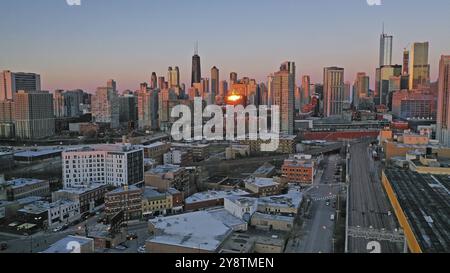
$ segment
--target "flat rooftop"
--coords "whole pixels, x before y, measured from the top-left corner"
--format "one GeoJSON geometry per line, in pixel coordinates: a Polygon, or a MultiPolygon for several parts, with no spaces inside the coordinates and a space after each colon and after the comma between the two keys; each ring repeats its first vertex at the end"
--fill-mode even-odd
{"type": "Polygon", "coordinates": [[[61,149],[43,149],[41,150],[33,150],[18,152],[14,154],[14,157],[22,157],[29,158],[45,156],[53,155],[57,155],[62,153],[64,151],[61,149]]]}
{"type": "Polygon", "coordinates": [[[249,193],[245,191],[238,189],[233,189],[235,190],[219,191],[208,191],[196,193],[190,197],[186,198],[185,202],[186,204],[190,204],[207,201],[221,199],[231,196],[242,196],[249,195],[249,193]]]}
{"type": "Polygon", "coordinates": [[[229,237],[232,232],[232,229],[225,225],[222,221],[218,220],[212,215],[205,211],[200,211],[173,216],[156,218],[149,221],[149,224],[153,225],[158,231],[155,236],[148,239],[147,241],[155,243],[178,246],[195,249],[199,249],[212,252],[217,251],[221,244],[229,237]]]}
{"type": "Polygon", "coordinates": [[[45,181],[43,180],[27,178],[19,178],[17,179],[11,180],[1,183],[0,184],[10,186],[14,189],[26,186],[37,184],[45,181]]]}
{"type": "Polygon", "coordinates": [[[92,244],[92,249],[94,244],[93,239],[84,237],[76,236],[70,236],[70,235],[53,244],[47,249],[40,253],[71,253],[72,249],[69,247],[70,243],[76,242],[77,243],[81,246],[92,244]]]}
{"type": "Polygon", "coordinates": [[[207,212],[211,214],[214,218],[220,221],[226,225],[228,227],[234,230],[238,230],[242,225],[246,225],[247,223],[243,220],[239,218],[236,217],[229,212],[223,208],[218,208],[220,209],[215,209],[207,210],[207,212]]]}
{"type": "Polygon", "coordinates": [[[143,193],[143,197],[146,199],[157,199],[165,197],[166,195],[165,193],[161,193],[156,190],[156,188],[150,187],[145,187],[143,193]]]}
{"type": "Polygon", "coordinates": [[[167,165],[159,165],[148,171],[145,173],[154,174],[163,174],[171,172],[176,172],[182,169],[184,169],[183,168],[177,165],[165,164],[167,165]]]}
{"type": "Polygon", "coordinates": [[[229,196],[231,197],[226,197],[226,199],[237,205],[242,206],[251,206],[255,204],[257,204],[258,200],[257,198],[249,197],[233,196],[229,196]]]}
{"type": "Polygon", "coordinates": [[[131,145],[117,144],[96,144],[98,145],[94,145],[81,147],[74,149],[67,150],[64,152],[90,152],[95,151],[114,152],[128,152],[137,151],[143,149],[138,146],[131,145]]]}
{"type": "Polygon", "coordinates": [[[302,201],[302,193],[293,191],[290,191],[288,194],[275,196],[262,197],[258,199],[258,204],[261,205],[265,205],[275,207],[297,208],[298,209],[302,201]]]}
{"type": "Polygon", "coordinates": [[[87,186],[76,188],[65,188],[61,190],[56,191],[59,192],[66,192],[76,194],[81,194],[94,190],[104,187],[108,187],[107,185],[99,183],[94,183],[87,186]]]}
{"type": "Polygon", "coordinates": [[[268,214],[257,212],[255,212],[252,217],[268,220],[274,220],[282,222],[293,223],[294,221],[294,217],[278,215],[268,214]]]}
{"type": "Polygon", "coordinates": [[[275,166],[274,166],[269,163],[265,163],[265,164],[258,168],[253,174],[257,176],[258,175],[265,175],[269,174],[275,170],[275,166]]]}
{"type": "Polygon", "coordinates": [[[393,168],[385,169],[385,173],[393,189],[402,209],[406,216],[408,221],[423,252],[430,253],[450,253],[450,176],[438,175],[420,174],[415,172],[393,168]]]}
{"type": "Polygon", "coordinates": [[[275,183],[273,178],[267,178],[253,177],[248,179],[244,182],[247,184],[251,184],[254,185],[258,187],[266,187],[277,186],[280,184],[276,182],[275,183]]]}
{"type": "Polygon", "coordinates": [[[167,145],[166,143],[158,141],[158,142],[153,143],[146,145],[139,145],[139,147],[145,148],[149,149],[158,147],[162,146],[167,145]]]}

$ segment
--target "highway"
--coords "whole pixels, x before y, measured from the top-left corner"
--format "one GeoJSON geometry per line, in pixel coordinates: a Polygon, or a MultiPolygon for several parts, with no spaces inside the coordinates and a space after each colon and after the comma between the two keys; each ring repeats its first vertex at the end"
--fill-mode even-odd
{"type": "MultiPolygon", "coordinates": [[[[379,230],[394,231],[398,226],[396,223],[395,217],[390,206],[388,199],[383,189],[376,166],[370,154],[368,141],[361,143],[353,144],[350,148],[350,178],[348,208],[348,226],[355,228],[372,229],[379,230]]],[[[368,246],[369,242],[377,240],[362,238],[355,238],[349,235],[348,240],[348,253],[368,253],[373,251],[368,246]]],[[[381,253],[399,253],[403,251],[402,244],[385,241],[380,241],[381,253]]]]}

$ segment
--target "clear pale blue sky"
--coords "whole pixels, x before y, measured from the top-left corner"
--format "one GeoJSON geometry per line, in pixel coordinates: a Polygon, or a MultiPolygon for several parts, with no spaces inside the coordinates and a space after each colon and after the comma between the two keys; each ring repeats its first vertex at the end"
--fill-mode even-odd
{"type": "Polygon", "coordinates": [[[321,82],[323,67],[335,65],[346,67],[346,80],[353,81],[357,71],[368,72],[373,78],[378,59],[379,38],[382,22],[386,24],[386,32],[394,35],[394,63],[401,63],[401,54],[404,47],[415,41],[430,41],[430,59],[433,81],[437,76],[438,61],[441,54],[450,54],[450,0],[383,0],[383,6],[368,6],[365,0],[84,0],[79,8],[66,5],[66,0],[0,0],[0,70],[40,72],[46,90],[81,88],[92,91],[95,87],[105,85],[108,78],[117,79],[119,89],[137,89],[140,82],[148,81],[152,71],[166,76],[167,66],[180,66],[183,83],[189,84],[191,59],[195,42],[199,40],[203,77],[209,76],[210,69],[214,64],[221,70],[221,78],[228,78],[229,72],[236,71],[240,76],[249,76],[263,82],[269,73],[276,71],[280,63],[286,60],[294,60],[297,65],[298,75],[311,74],[313,81],[321,82]]]}

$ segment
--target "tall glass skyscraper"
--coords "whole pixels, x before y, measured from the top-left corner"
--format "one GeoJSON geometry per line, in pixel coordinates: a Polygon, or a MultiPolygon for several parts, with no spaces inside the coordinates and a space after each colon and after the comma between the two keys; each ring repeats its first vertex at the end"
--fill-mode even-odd
{"type": "Polygon", "coordinates": [[[384,29],[383,32],[380,37],[380,56],[379,65],[380,67],[388,65],[392,65],[392,58],[393,36],[388,35],[384,33],[384,29]]]}

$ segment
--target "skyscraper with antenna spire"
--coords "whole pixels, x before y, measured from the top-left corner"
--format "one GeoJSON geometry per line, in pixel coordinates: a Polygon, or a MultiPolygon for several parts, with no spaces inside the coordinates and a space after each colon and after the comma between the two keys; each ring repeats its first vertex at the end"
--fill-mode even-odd
{"type": "Polygon", "coordinates": [[[385,34],[384,22],[383,24],[381,37],[380,35],[380,57],[379,61],[380,67],[390,65],[392,65],[392,60],[393,40],[393,36],[385,34]]]}
{"type": "Polygon", "coordinates": [[[200,57],[198,54],[198,42],[196,42],[194,55],[192,59],[192,75],[191,88],[194,84],[195,83],[200,83],[201,81],[201,62],[200,57]]]}

